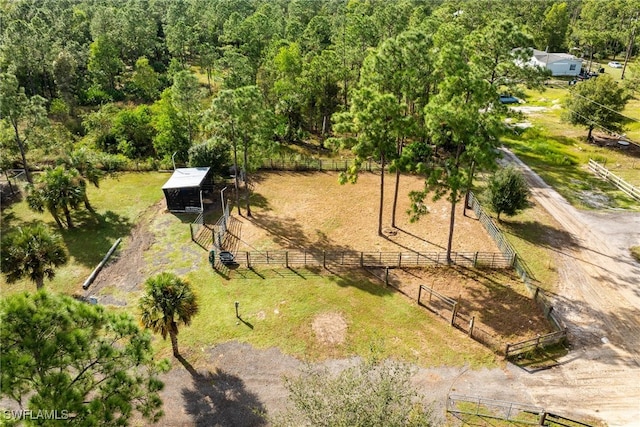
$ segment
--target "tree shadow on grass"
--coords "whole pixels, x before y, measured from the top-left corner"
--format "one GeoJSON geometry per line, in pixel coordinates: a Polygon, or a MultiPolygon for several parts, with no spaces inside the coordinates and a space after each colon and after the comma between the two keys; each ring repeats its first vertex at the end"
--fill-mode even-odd
{"type": "Polygon", "coordinates": [[[75,228],[71,229],[58,230],[64,239],[67,248],[71,256],[79,263],[86,266],[94,267],[99,263],[110,248],[117,239],[126,237],[132,229],[133,225],[127,218],[112,211],[108,211],[101,213],[92,214],[84,210],[82,211],[76,211],[73,216],[75,228]]]}
{"type": "Polygon", "coordinates": [[[192,386],[183,388],[181,392],[185,403],[185,410],[192,418],[196,426],[208,427],[213,426],[266,426],[265,407],[256,394],[246,389],[243,380],[236,376],[220,370],[213,372],[198,372],[180,355],[178,358],[192,376],[192,386]]]}
{"type": "Polygon", "coordinates": [[[577,248],[579,244],[571,233],[561,229],[555,228],[539,222],[530,220],[524,221],[510,221],[501,219],[500,226],[505,233],[510,234],[525,240],[536,246],[542,246],[546,248],[556,250],[566,248],[577,248]]]}

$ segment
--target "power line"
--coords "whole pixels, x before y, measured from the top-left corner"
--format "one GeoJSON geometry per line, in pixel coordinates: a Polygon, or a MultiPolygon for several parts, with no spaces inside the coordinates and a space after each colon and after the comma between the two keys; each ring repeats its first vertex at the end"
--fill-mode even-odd
{"type": "Polygon", "coordinates": [[[573,94],[585,99],[597,105],[615,113],[630,120],[637,122],[640,122],[640,120],[625,115],[620,112],[614,110],[609,107],[608,107],[582,95],[577,93],[573,93],[573,94]]]}
{"type": "Polygon", "coordinates": [[[605,126],[601,125],[595,121],[591,118],[585,116],[577,112],[566,107],[565,106],[566,109],[579,116],[587,121],[592,123],[596,126],[602,129],[603,129],[609,133],[614,135],[621,136],[617,131],[614,131],[605,127],[605,126]]]}

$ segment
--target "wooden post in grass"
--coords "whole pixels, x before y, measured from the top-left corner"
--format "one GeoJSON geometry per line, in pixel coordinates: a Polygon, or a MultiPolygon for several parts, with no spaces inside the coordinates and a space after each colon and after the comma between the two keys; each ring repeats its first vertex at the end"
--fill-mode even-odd
{"type": "Polygon", "coordinates": [[[288,268],[289,268],[288,255],[288,251],[285,251],[285,267],[288,268]]]}
{"type": "Polygon", "coordinates": [[[246,254],[246,258],[247,266],[249,268],[251,268],[250,258],[250,254],[247,250],[246,254]]]}
{"type": "Polygon", "coordinates": [[[473,337],[473,331],[475,319],[475,315],[474,317],[473,315],[470,321],[469,328],[469,337],[473,337]]]}
{"type": "Polygon", "coordinates": [[[423,287],[422,285],[419,285],[418,300],[417,298],[418,305],[421,305],[420,301],[421,295],[421,294],[423,287]]]}
{"type": "Polygon", "coordinates": [[[389,269],[388,265],[385,269],[385,286],[388,286],[389,284],[389,269]]]}
{"type": "Polygon", "coordinates": [[[453,306],[451,319],[450,324],[452,326],[454,326],[455,318],[457,314],[458,307],[458,303],[456,301],[453,306]]]}
{"type": "Polygon", "coordinates": [[[327,269],[326,268],[326,251],[323,250],[323,268],[327,269]]]}

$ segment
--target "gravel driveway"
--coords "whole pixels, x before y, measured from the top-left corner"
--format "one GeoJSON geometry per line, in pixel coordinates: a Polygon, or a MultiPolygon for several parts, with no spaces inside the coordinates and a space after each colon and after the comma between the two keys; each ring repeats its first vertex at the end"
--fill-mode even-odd
{"type": "Polygon", "coordinates": [[[556,249],[561,280],[555,305],[567,325],[574,350],[566,357],[563,364],[547,371],[520,377],[539,406],[563,412],[570,411],[602,419],[612,426],[640,426],[640,264],[631,257],[628,247],[640,244],[640,213],[608,211],[593,212],[578,211],[510,152],[503,148],[505,159],[520,167],[531,186],[533,198],[554,217],[572,237],[573,243],[556,249]]]}

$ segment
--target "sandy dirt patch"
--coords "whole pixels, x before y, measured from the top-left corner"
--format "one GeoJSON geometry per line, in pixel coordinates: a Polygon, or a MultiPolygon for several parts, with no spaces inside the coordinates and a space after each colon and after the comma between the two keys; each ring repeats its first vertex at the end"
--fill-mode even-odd
{"type": "Polygon", "coordinates": [[[347,324],[344,318],[340,313],[332,312],[326,312],[315,317],[312,322],[312,328],[316,338],[321,344],[332,346],[344,343],[346,336],[347,328],[347,324]]]}

